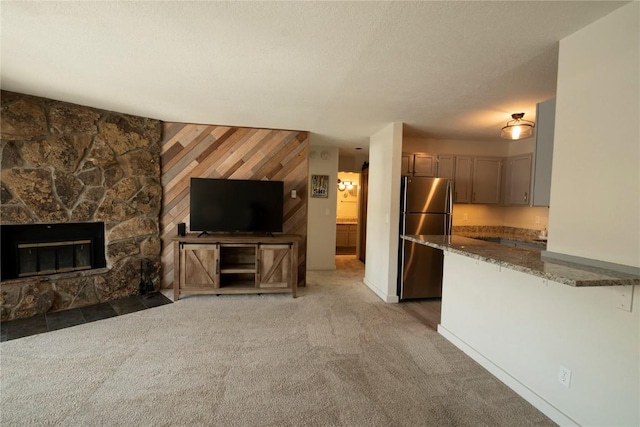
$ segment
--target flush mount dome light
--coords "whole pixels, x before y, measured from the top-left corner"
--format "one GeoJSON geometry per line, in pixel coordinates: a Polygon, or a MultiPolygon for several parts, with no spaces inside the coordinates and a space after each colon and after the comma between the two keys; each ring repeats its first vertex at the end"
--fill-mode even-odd
{"type": "Polygon", "coordinates": [[[517,140],[529,137],[533,135],[533,129],[536,125],[532,122],[523,119],[525,113],[515,113],[511,115],[513,120],[508,121],[506,126],[502,128],[501,137],[507,139],[513,140],[517,140]]]}

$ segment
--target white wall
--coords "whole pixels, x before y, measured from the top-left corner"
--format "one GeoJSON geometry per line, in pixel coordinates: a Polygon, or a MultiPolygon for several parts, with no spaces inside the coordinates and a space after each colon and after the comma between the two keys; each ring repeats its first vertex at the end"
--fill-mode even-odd
{"type": "Polygon", "coordinates": [[[535,137],[528,138],[516,141],[506,141],[508,145],[508,149],[507,156],[515,156],[529,153],[533,153],[535,150],[535,137]]]}
{"type": "MultiPolygon", "coordinates": [[[[446,253],[444,268],[441,324],[438,331],[560,425],[611,426],[640,426],[640,289],[635,289],[632,312],[617,309],[623,287],[599,287],[577,288],[541,279],[521,272],[506,269],[457,254],[446,253]],[[560,365],[571,370],[570,388],[566,388],[557,381],[560,365]]],[[[626,287],[627,295],[631,295],[631,287],[626,287]]]]}
{"type": "Polygon", "coordinates": [[[344,172],[355,172],[359,173],[362,169],[363,163],[368,161],[368,152],[356,151],[355,153],[345,154],[341,153],[339,157],[339,171],[344,172]]]}
{"type": "Polygon", "coordinates": [[[309,181],[312,175],[329,175],[329,193],[328,198],[311,198],[311,188],[309,183],[309,193],[307,239],[307,270],[335,270],[336,216],[336,201],[338,162],[338,148],[326,146],[315,146],[311,145],[309,150],[310,154],[309,165],[309,181]]]}
{"type": "Polygon", "coordinates": [[[397,267],[399,232],[400,176],[402,145],[402,123],[392,123],[370,138],[369,153],[370,164],[369,169],[366,244],[365,284],[386,302],[398,302],[397,291],[397,267]]]}
{"type": "MultiPolygon", "coordinates": [[[[510,141],[498,139],[494,141],[458,140],[443,140],[420,138],[405,137],[403,140],[403,152],[425,152],[435,154],[453,154],[479,156],[492,156],[505,157],[509,155],[509,151],[510,141]]],[[[533,140],[533,138],[528,139],[533,140]]]]}
{"type": "Polygon", "coordinates": [[[640,3],[632,2],[562,40],[560,45],[549,227],[548,251],[611,262],[640,268],[640,66],[640,3]]]}

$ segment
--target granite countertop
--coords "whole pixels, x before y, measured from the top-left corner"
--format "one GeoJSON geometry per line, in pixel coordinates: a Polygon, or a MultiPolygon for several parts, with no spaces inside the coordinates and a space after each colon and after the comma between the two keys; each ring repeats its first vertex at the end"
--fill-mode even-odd
{"type": "Polygon", "coordinates": [[[545,258],[541,257],[540,251],[512,247],[456,235],[449,236],[441,235],[408,235],[402,237],[403,239],[450,252],[466,256],[486,262],[499,265],[504,268],[519,271],[553,281],[576,287],[593,286],[607,286],[640,285],[640,276],[596,267],[545,258]]]}
{"type": "Polygon", "coordinates": [[[336,221],[337,224],[345,224],[356,225],[358,222],[357,218],[337,218],[336,221]]]}

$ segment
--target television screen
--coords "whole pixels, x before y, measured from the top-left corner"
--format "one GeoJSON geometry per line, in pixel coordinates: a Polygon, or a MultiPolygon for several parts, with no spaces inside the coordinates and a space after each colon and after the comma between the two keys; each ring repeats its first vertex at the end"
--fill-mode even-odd
{"type": "Polygon", "coordinates": [[[279,181],[233,180],[229,179],[191,178],[190,197],[190,231],[226,232],[281,232],[283,225],[283,197],[284,183],[279,181]]]}

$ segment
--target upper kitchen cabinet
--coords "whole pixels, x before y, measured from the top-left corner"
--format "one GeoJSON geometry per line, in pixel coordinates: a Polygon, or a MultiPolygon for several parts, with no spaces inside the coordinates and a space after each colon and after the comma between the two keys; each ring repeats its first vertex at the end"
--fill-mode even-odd
{"type": "Polygon", "coordinates": [[[478,204],[499,204],[501,199],[502,164],[504,159],[497,157],[474,157],[473,162],[472,197],[470,202],[478,204]]]}
{"type": "Polygon", "coordinates": [[[455,159],[454,184],[454,192],[453,203],[467,203],[471,202],[472,175],[473,163],[473,158],[469,156],[456,156],[455,159]]]}
{"type": "Polygon", "coordinates": [[[403,153],[402,158],[402,175],[432,177],[436,176],[437,167],[436,156],[431,154],[423,153],[414,153],[416,154],[403,153]]]}
{"type": "Polygon", "coordinates": [[[533,155],[531,153],[508,158],[506,169],[506,185],[505,204],[510,205],[529,205],[530,201],[531,174],[532,166],[532,161],[533,155]]]}
{"type": "Polygon", "coordinates": [[[455,177],[455,156],[451,155],[437,155],[437,177],[449,179],[453,180],[455,177]]]}
{"type": "Polygon", "coordinates": [[[535,159],[533,169],[533,180],[531,192],[531,206],[549,206],[550,202],[551,174],[554,138],[556,98],[537,104],[536,115],[535,159]]]}
{"type": "Polygon", "coordinates": [[[436,175],[437,164],[435,155],[428,154],[424,153],[418,153],[414,155],[413,167],[414,171],[413,176],[431,177],[435,177],[436,175]]]}
{"type": "Polygon", "coordinates": [[[412,175],[413,173],[413,154],[405,153],[402,154],[401,173],[403,175],[412,175]]]}

